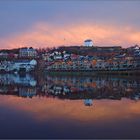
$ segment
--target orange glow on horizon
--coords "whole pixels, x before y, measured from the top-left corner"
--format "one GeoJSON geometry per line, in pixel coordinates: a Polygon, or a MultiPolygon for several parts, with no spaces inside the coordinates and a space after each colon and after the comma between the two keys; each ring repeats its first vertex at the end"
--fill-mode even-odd
{"type": "Polygon", "coordinates": [[[133,117],[140,116],[139,106],[140,108],[140,102],[137,102],[131,101],[127,99],[122,99],[121,101],[117,100],[93,100],[93,106],[88,107],[83,104],[84,100],[61,100],[50,98],[43,98],[35,97],[31,99],[24,98],[12,96],[4,96],[0,95],[1,103],[0,101],[0,106],[4,106],[9,108],[13,110],[20,111],[24,112],[27,116],[31,116],[33,119],[37,119],[38,121],[42,121],[59,118],[72,119],[79,121],[87,122],[94,121],[108,121],[115,120],[115,121],[123,119],[131,119],[131,117],[133,117]]]}
{"type": "Polygon", "coordinates": [[[22,46],[31,46],[36,48],[57,47],[63,45],[67,46],[72,45],[83,45],[84,40],[89,38],[93,40],[95,46],[101,45],[99,46],[115,45],[119,45],[123,47],[129,47],[130,45],[134,45],[140,42],[140,31],[135,31],[137,30],[129,27],[129,26],[124,28],[122,27],[117,26],[97,25],[84,23],[82,24],[62,26],[50,25],[46,23],[38,23],[34,25],[28,30],[28,29],[24,32],[4,39],[0,39],[0,48],[10,48],[8,49],[14,48],[18,48],[22,46]]]}

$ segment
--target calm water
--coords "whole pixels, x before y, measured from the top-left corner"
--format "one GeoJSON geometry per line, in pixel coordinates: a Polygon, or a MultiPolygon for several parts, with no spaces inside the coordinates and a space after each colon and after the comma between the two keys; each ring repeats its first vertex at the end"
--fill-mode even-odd
{"type": "Polygon", "coordinates": [[[78,77],[42,76],[34,77],[30,75],[24,75],[24,76],[8,74],[0,75],[0,138],[140,138],[140,100],[140,79],[135,77],[78,77]]]}

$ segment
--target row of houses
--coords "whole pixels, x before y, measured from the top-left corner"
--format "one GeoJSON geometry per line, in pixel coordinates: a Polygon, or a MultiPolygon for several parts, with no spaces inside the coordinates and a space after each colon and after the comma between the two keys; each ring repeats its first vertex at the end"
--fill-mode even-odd
{"type": "Polygon", "coordinates": [[[38,57],[38,53],[37,49],[35,49],[31,47],[25,47],[23,48],[17,49],[16,51],[12,50],[7,50],[9,51],[5,50],[1,51],[0,54],[0,58],[1,60],[6,59],[15,59],[24,58],[28,59],[26,58],[30,59],[37,58],[38,57]]]}
{"type": "Polygon", "coordinates": [[[61,61],[63,60],[56,61],[50,65],[48,64],[51,64],[47,62],[47,66],[46,69],[49,70],[53,69],[58,70],[115,70],[132,69],[139,69],[140,67],[140,58],[126,57],[123,59],[111,59],[107,60],[97,59],[85,60],[87,59],[83,60],[73,60],[61,61]]]}
{"type": "Polygon", "coordinates": [[[114,56],[107,59],[106,58],[95,55],[80,55],[63,51],[55,51],[51,53],[47,53],[44,57],[44,58],[46,62],[46,69],[49,70],[53,69],[58,70],[101,70],[115,70],[132,69],[136,69],[140,68],[140,49],[138,45],[134,46],[133,46],[130,48],[123,50],[122,53],[118,53],[114,56]]]}

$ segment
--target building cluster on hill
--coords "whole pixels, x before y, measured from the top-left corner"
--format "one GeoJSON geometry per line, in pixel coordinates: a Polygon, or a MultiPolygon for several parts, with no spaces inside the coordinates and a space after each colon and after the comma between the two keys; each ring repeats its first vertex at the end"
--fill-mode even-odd
{"type": "Polygon", "coordinates": [[[17,49],[16,51],[14,50],[1,50],[0,53],[0,72],[15,72],[22,71],[29,72],[34,70],[37,64],[36,57],[37,59],[37,50],[36,50],[31,47],[29,48],[25,48],[17,49]]]}
{"type": "Polygon", "coordinates": [[[57,49],[45,54],[44,57],[43,57],[46,62],[46,69],[49,70],[119,70],[132,69],[136,69],[140,68],[140,47],[137,45],[130,47],[125,49],[120,46],[103,47],[95,46],[90,46],[90,44],[87,44],[87,46],[61,47],[60,47],[57,49]]]}
{"type": "Polygon", "coordinates": [[[0,71],[8,71],[6,72],[17,70],[18,72],[21,68],[26,70],[26,72],[33,70],[37,66],[42,66],[44,70],[97,70],[116,70],[135,69],[139,69],[140,67],[140,48],[138,45],[132,46],[128,48],[123,48],[120,46],[95,46],[92,41],[92,40],[88,39],[84,41],[84,45],[82,46],[63,46],[56,48],[47,50],[43,49],[35,49],[31,47],[28,48],[28,47],[10,50],[1,50],[0,53],[0,71]],[[33,62],[34,64],[31,63],[33,62]]]}

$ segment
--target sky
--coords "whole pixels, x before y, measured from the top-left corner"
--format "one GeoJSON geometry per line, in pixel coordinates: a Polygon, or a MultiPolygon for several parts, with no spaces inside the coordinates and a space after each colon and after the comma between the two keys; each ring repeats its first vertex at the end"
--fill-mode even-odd
{"type": "Polygon", "coordinates": [[[55,47],[63,45],[83,45],[84,40],[88,39],[92,39],[95,46],[103,46],[120,45],[123,47],[128,47],[136,44],[140,44],[140,7],[140,1],[138,0],[100,0],[66,0],[68,1],[60,0],[2,0],[0,3],[0,49],[7,48],[16,48],[20,47],[31,46],[37,48],[55,47]]]}

